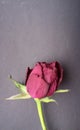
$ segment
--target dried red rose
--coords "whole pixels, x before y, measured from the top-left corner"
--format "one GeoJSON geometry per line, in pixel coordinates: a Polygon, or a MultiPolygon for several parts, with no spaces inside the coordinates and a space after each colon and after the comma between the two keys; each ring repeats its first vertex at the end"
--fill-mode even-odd
{"type": "Polygon", "coordinates": [[[26,84],[26,88],[29,93],[31,96],[31,97],[36,98],[41,98],[53,95],[53,94],[56,90],[58,86],[61,82],[63,77],[63,69],[59,63],[57,62],[48,63],[44,62],[38,62],[33,69],[28,68],[27,75],[26,84]]]}

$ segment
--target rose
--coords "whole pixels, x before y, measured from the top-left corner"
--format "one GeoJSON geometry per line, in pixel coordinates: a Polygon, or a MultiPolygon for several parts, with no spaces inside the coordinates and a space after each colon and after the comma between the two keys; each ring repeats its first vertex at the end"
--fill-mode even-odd
{"type": "Polygon", "coordinates": [[[26,88],[31,97],[36,98],[41,98],[53,95],[53,94],[56,90],[58,86],[61,82],[63,77],[63,69],[60,64],[56,61],[56,62],[49,63],[43,62],[38,62],[33,69],[28,68],[27,71],[26,86],[26,88]]]}
{"type": "Polygon", "coordinates": [[[27,72],[26,81],[25,85],[18,82],[11,77],[13,76],[10,76],[10,78],[15,85],[16,87],[20,89],[21,93],[20,93],[16,95],[14,95],[8,98],[5,99],[7,100],[11,100],[24,99],[28,99],[32,97],[36,103],[39,116],[41,124],[43,130],[47,130],[46,124],[45,123],[43,114],[42,109],[42,102],[47,103],[52,102],[56,102],[56,100],[50,98],[49,96],[51,96],[54,92],[59,93],[69,92],[69,90],[67,89],[65,90],[61,89],[63,90],[58,90],[56,91],[56,89],[57,89],[63,78],[63,69],[60,64],[56,61],[56,62],[49,63],[43,62],[39,62],[35,65],[33,69],[30,69],[28,66],[27,72]],[[42,100],[39,99],[42,98],[44,99],[40,99],[42,100]],[[48,97],[46,98],[43,97],[48,97]]]}

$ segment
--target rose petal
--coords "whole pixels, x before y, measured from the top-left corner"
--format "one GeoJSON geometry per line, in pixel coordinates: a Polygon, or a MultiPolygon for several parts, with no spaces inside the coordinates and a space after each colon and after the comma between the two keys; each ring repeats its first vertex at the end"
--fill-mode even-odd
{"type": "Polygon", "coordinates": [[[52,62],[51,64],[50,62],[50,66],[53,70],[56,64],[56,62],[52,62]]]}
{"type": "Polygon", "coordinates": [[[44,76],[44,77],[46,81],[47,82],[51,84],[53,81],[57,79],[57,71],[55,67],[54,70],[53,70],[49,68],[43,68],[44,76]]]}
{"type": "Polygon", "coordinates": [[[53,94],[57,88],[57,82],[56,79],[50,87],[48,91],[47,96],[49,96],[53,95],[53,94]]]}
{"type": "Polygon", "coordinates": [[[32,70],[31,68],[30,70],[29,66],[26,71],[26,76],[25,85],[26,85],[28,78],[32,70]]]}
{"type": "Polygon", "coordinates": [[[42,63],[41,64],[43,72],[44,79],[45,79],[47,83],[51,84],[54,80],[58,79],[57,70],[55,66],[55,62],[54,61],[54,66],[53,68],[53,64],[49,64],[44,62],[42,63]]]}
{"type": "Polygon", "coordinates": [[[58,70],[58,86],[60,84],[63,78],[63,69],[59,63],[57,62],[56,61],[56,66],[58,70]]]}
{"type": "Polygon", "coordinates": [[[42,77],[42,68],[40,64],[38,62],[33,69],[31,73],[31,74],[35,74],[42,77]]]}
{"type": "Polygon", "coordinates": [[[41,98],[45,97],[48,91],[49,87],[49,86],[42,78],[37,76],[37,75],[32,74],[32,76],[31,74],[27,82],[27,83],[26,87],[27,85],[27,90],[31,96],[31,97],[36,98],[41,98]]]}

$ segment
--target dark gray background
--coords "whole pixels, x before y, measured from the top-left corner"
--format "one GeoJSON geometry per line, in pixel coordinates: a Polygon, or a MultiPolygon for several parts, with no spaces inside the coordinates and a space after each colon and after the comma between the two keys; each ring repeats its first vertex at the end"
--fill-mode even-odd
{"type": "Polygon", "coordinates": [[[35,103],[32,99],[19,101],[6,101],[3,99],[12,95],[19,93],[19,92],[14,86],[8,78],[8,74],[12,74],[15,79],[24,83],[26,74],[26,69],[28,66],[33,67],[37,61],[45,61],[50,62],[54,60],[58,60],[64,68],[64,79],[62,85],[58,88],[63,89],[67,88],[71,90],[69,93],[63,94],[58,94],[54,96],[58,103],[58,107],[55,103],[44,104],[44,111],[47,124],[49,130],[80,130],[80,79],[80,23],[80,19],[79,15],[80,7],[79,0],[0,0],[0,130],[41,130],[41,128],[39,120],[35,103]]]}

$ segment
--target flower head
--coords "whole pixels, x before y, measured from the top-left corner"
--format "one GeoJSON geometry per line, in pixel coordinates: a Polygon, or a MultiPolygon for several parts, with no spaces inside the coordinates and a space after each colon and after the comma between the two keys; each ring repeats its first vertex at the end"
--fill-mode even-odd
{"type": "Polygon", "coordinates": [[[33,69],[28,68],[27,73],[26,84],[26,88],[31,97],[36,98],[41,98],[53,95],[53,94],[56,90],[58,86],[61,82],[63,77],[63,69],[59,63],[57,62],[48,63],[44,62],[38,62],[34,67],[33,69]]]}

